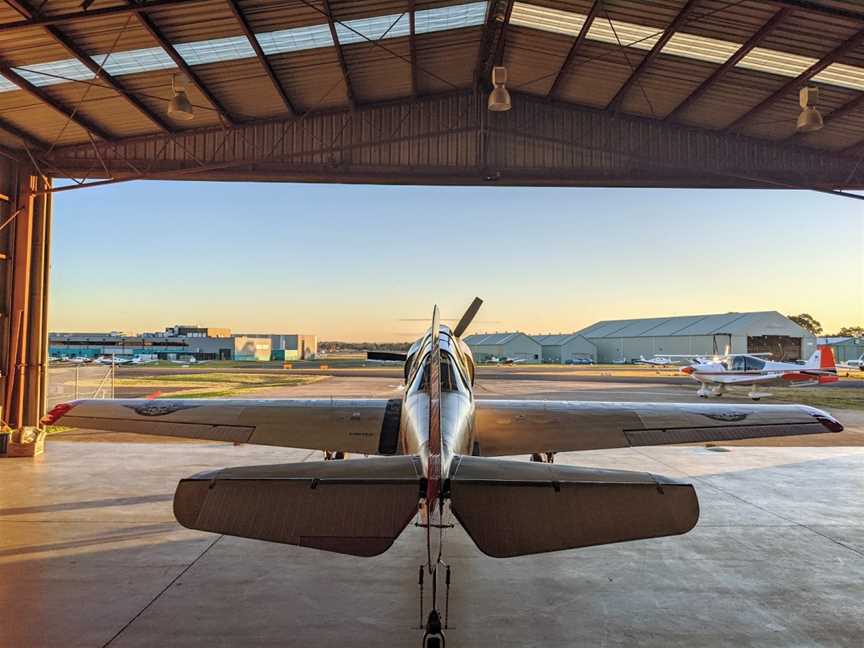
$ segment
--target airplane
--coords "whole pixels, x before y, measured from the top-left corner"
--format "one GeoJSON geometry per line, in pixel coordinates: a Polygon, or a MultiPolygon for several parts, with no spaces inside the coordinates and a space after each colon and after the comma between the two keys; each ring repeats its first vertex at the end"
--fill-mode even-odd
{"type": "Polygon", "coordinates": [[[772,394],[756,390],[758,386],[769,384],[783,384],[791,386],[805,386],[832,383],[838,381],[833,353],[829,345],[819,347],[805,363],[779,362],[757,357],[770,354],[738,354],[714,357],[710,360],[699,359],[689,366],[682,367],[680,371],[701,383],[697,393],[700,398],[719,397],[723,395],[728,386],[750,386],[748,397],[755,401],[772,394]]]}
{"type": "Polygon", "coordinates": [[[106,365],[123,365],[132,363],[134,359],[124,356],[113,355],[109,356],[101,355],[94,360],[95,364],[106,365]]]}
{"type": "Polygon", "coordinates": [[[864,366],[864,353],[857,359],[851,359],[844,362],[838,363],[838,368],[856,370],[861,370],[864,366]]]}
{"type": "Polygon", "coordinates": [[[497,559],[687,533],[699,521],[699,505],[694,485],[656,474],[555,464],[555,453],[843,431],[839,421],[819,409],[798,405],[753,405],[474,399],[475,363],[462,337],[483,302],[477,297],[454,328],[441,324],[435,306],[428,331],[402,356],[405,390],[399,399],[159,399],[79,400],[54,406],[42,422],[81,428],[321,450],[329,460],[208,470],[179,481],[173,503],[175,518],[186,528],[287,544],[362,557],[384,553],[414,519],[426,538],[418,579],[421,620],[425,618],[424,648],[443,647],[452,571],[445,561],[444,531],[459,524],[482,552],[497,559]],[[337,460],[334,450],[376,457],[337,460]],[[499,459],[528,454],[531,462],[499,459]],[[431,597],[424,593],[424,579],[431,580],[431,597]],[[427,618],[423,609],[427,598],[431,604],[427,618]]]}
{"type": "Polygon", "coordinates": [[[184,359],[178,359],[170,360],[170,362],[186,366],[193,364],[204,364],[208,361],[204,360],[199,361],[193,356],[188,357],[190,358],[184,359]]]}
{"type": "Polygon", "coordinates": [[[83,356],[77,356],[70,358],[65,358],[65,360],[71,363],[76,364],[88,364],[94,362],[91,358],[83,356]]]}
{"type": "Polygon", "coordinates": [[[509,365],[525,363],[527,361],[523,358],[513,358],[507,357],[499,358],[495,356],[491,356],[488,362],[501,365],[509,365]]]}
{"type": "Polygon", "coordinates": [[[131,360],[131,364],[137,365],[158,363],[158,359],[154,358],[145,358],[139,355],[135,355],[131,360]]]}
{"type": "Polygon", "coordinates": [[[676,364],[676,361],[670,356],[661,356],[655,355],[651,358],[647,359],[642,355],[640,355],[638,364],[660,367],[667,367],[676,364]]]}

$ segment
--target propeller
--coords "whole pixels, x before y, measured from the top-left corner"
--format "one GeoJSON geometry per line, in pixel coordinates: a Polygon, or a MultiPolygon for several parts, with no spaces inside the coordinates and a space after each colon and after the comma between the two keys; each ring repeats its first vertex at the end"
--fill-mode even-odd
{"type": "Polygon", "coordinates": [[[470,325],[483,303],[483,300],[478,297],[475,297],[471,304],[465,312],[453,330],[453,335],[457,337],[461,337],[470,325]]]}
{"type": "Polygon", "coordinates": [[[407,358],[407,354],[402,352],[378,351],[366,351],[367,360],[388,361],[398,361],[405,362],[407,358]]]}

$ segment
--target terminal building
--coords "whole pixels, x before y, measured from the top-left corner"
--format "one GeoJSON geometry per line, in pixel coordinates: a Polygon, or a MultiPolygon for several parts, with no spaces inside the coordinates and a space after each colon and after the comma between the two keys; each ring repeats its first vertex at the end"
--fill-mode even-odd
{"type": "Polygon", "coordinates": [[[83,357],[94,358],[102,356],[144,357],[165,360],[243,360],[256,361],[313,359],[317,353],[317,336],[305,334],[289,334],[255,333],[233,334],[228,328],[202,327],[191,325],[177,325],[168,327],[164,331],[134,335],[115,332],[105,333],[50,333],[49,338],[49,354],[53,357],[83,357]]]}
{"type": "Polygon", "coordinates": [[[600,321],[577,332],[596,346],[598,363],[631,362],[642,356],[648,358],[655,355],[737,353],[771,353],[774,359],[795,360],[809,357],[816,350],[816,337],[775,310],[759,312],[737,312],[718,314],[600,321]]]}

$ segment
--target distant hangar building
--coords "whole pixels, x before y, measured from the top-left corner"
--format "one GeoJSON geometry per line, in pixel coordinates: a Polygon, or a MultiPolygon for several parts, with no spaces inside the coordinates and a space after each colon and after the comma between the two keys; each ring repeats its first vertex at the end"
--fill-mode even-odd
{"type": "Polygon", "coordinates": [[[816,349],[816,338],[807,331],[776,311],[754,312],[600,321],[578,332],[597,347],[597,361],[601,363],[628,362],[639,359],[640,355],[648,358],[654,355],[694,354],[735,353],[771,353],[775,359],[795,360],[808,357],[816,349]]]}
{"type": "Polygon", "coordinates": [[[532,336],[542,345],[542,363],[561,364],[572,363],[573,361],[586,360],[597,361],[597,347],[589,340],[576,332],[569,334],[560,334],[538,335],[532,336]]]}
{"type": "Polygon", "coordinates": [[[519,360],[531,363],[540,362],[542,357],[542,346],[536,339],[521,332],[508,332],[504,333],[484,334],[476,334],[468,336],[464,340],[471,350],[476,362],[488,362],[494,358],[519,360]]]}

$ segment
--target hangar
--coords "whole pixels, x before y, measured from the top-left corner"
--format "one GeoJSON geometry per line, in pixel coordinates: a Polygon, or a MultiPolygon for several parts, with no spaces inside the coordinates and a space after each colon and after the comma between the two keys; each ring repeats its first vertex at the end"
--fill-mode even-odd
{"type": "Polygon", "coordinates": [[[575,333],[571,334],[554,334],[533,336],[542,346],[542,362],[547,363],[559,364],[581,360],[597,361],[597,348],[593,343],[581,335],[575,333]]]}
{"type": "Polygon", "coordinates": [[[45,409],[49,259],[53,195],[137,179],[253,180],[438,185],[588,186],[798,188],[861,199],[849,190],[864,189],[864,10],[850,0],[657,0],[553,0],[470,2],[455,0],[291,0],[275,3],[258,0],[7,0],[0,4],[0,260],[7,269],[0,277],[0,395],[3,419],[16,431],[14,443],[30,443],[45,409]],[[493,95],[492,68],[499,69],[493,95]]]}
{"type": "Polygon", "coordinates": [[[772,353],[775,358],[794,360],[808,357],[816,349],[816,339],[807,331],[776,311],[754,312],[600,321],[578,332],[596,346],[599,363],[636,361],[641,355],[647,357],[666,354],[763,353],[772,353]]]}
{"type": "Polygon", "coordinates": [[[518,332],[504,332],[506,333],[483,334],[468,335],[464,340],[470,348],[475,359],[479,362],[487,362],[494,358],[501,359],[508,358],[528,362],[540,362],[542,357],[543,349],[540,343],[534,338],[524,333],[518,332]]]}

